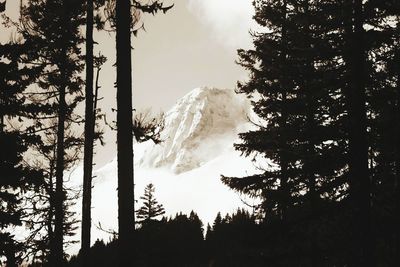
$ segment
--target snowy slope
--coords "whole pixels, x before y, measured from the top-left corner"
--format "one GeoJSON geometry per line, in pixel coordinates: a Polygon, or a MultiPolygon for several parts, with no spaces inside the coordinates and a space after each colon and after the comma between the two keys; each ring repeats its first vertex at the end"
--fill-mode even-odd
{"type": "MultiPolygon", "coordinates": [[[[162,167],[167,166],[174,172],[178,174],[199,167],[232,147],[233,141],[236,137],[238,132],[243,131],[247,120],[247,114],[249,110],[249,104],[247,99],[236,94],[231,90],[227,90],[203,87],[195,89],[180,99],[174,107],[166,113],[165,130],[162,132],[161,139],[165,141],[160,145],[155,147],[151,146],[143,155],[139,155],[139,159],[136,161],[139,166],[146,167],[162,167]]],[[[148,144],[143,144],[143,146],[148,146],[148,144]]]]}
{"type": "MultiPolygon", "coordinates": [[[[181,98],[172,109],[166,113],[165,129],[162,133],[163,143],[156,145],[151,141],[134,145],[135,161],[135,199],[143,194],[144,187],[150,182],[154,184],[156,189],[155,196],[165,207],[166,215],[171,216],[178,212],[188,213],[193,209],[205,224],[212,222],[219,211],[223,214],[233,212],[239,207],[244,207],[240,196],[221,183],[220,178],[221,174],[229,176],[243,176],[256,171],[250,159],[244,158],[233,148],[233,144],[238,141],[237,133],[247,130],[251,127],[247,119],[247,115],[250,111],[250,106],[247,99],[237,95],[231,90],[226,90],[211,88],[197,88],[181,98]]],[[[92,243],[98,238],[108,239],[110,235],[97,229],[95,225],[101,224],[103,228],[117,230],[117,160],[116,159],[96,171],[94,183],[92,203],[92,243]]],[[[79,212],[81,207],[76,207],[79,212]]]]}

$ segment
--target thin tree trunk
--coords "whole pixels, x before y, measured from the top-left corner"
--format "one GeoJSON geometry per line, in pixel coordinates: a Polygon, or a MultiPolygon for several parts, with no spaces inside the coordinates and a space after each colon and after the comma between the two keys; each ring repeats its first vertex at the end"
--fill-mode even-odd
{"type": "MultiPolygon", "coordinates": [[[[281,172],[280,173],[280,179],[281,181],[280,190],[283,195],[283,201],[279,210],[281,219],[284,223],[286,220],[286,212],[289,206],[289,202],[290,194],[288,186],[288,167],[289,165],[287,157],[288,148],[287,143],[286,137],[280,136],[280,148],[279,155],[281,172]]],[[[287,2],[284,0],[282,8],[283,16],[285,20],[282,24],[282,35],[281,39],[282,45],[282,53],[281,57],[282,63],[285,67],[285,61],[287,61],[287,50],[286,52],[287,39],[286,41],[287,35],[286,22],[287,16],[287,2]]],[[[288,117],[286,108],[284,104],[282,106],[280,124],[281,129],[286,130],[287,118],[288,117]]],[[[283,91],[282,96],[282,103],[285,103],[287,100],[287,93],[283,91]]],[[[283,69],[282,74],[282,80],[285,81],[285,72],[283,69]]],[[[283,90],[287,89],[284,85],[283,90]]]]}
{"type": "MultiPolygon", "coordinates": [[[[58,119],[56,153],[55,187],[54,200],[54,205],[55,225],[53,243],[51,247],[52,251],[51,262],[50,266],[62,266],[63,260],[63,237],[64,215],[65,215],[64,208],[65,193],[63,186],[63,176],[65,160],[64,158],[65,150],[65,125],[67,108],[66,99],[66,82],[68,78],[66,72],[66,59],[67,55],[66,46],[67,46],[66,33],[63,33],[62,39],[61,56],[63,57],[60,63],[59,68],[61,79],[61,84],[58,90],[59,96],[58,119]]],[[[67,27],[68,23],[65,14],[62,19],[62,27],[67,27]]],[[[63,7],[66,8],[68,4],[63,0],[63,7]]]]}
{"type": "Polygon", "coordinates": [[[96,115],[98,101],[100,100],[99,97],[98,92],[100,88],[99,82],[99,78],[101,67],[102,66],[98,66],[96,70],[95,89],[94,100],[93,107],[94,105],[93,110],[94,122],[96,122],[96,118],[97,114],[96,115]]]}
{"type": "MultiPolygon", "coordinates": [[[[305,126],[307,142],[305,163],[304,167],[305,171],[305,177],[307,177],[308,187],[308,201],[310,201],[310,206],[313,212],[316,206],[316,201],[318,200],[318,196],[316,190],[316,182],[315,167],[312,161],[312,158],[315,154],[315,143],[313,139],[313,132],[316,128],[317,124],[314,118],[314,114],[316,114],[315,106],[315,102],[313,98],[313,90],[311,81],[312,77],[315,77],[313,64],[313,60],[310,55],[308,51],[312,51],[312,38],[310,30],[310,23],[307,18],[304,22],[304,26],[306,37],[306,45],[304,46],[305,52],[305,56],[304,66],[306,76],[303,76],[302,86],[303,86],[306,101],[305,106],[306,122],[306,126],[305,126]]],[[[306,18],[310,17],[309,5],[309,1],[305,1],[304,12],[306,18]]]]}
{"type": "Polygon", "coordinates": [[[90,266],[89,257],[91,227],[91,203],[93,156],[94,132],[95,123],[93,99],[93,23],[93,0],[87,0],[87,4],[86,11],[87,15],[86,22],[86,79],[85,96],[86,94],[85,103],[85,132],[83,178],[82,218],[82,229],[81,250],[83,257],[83,266],[90,266]]]}
{"type": "MultiPolygon", "coordinates": [[[[306,46],[304,67],[306,71],[303,83],[306,101],[306,133],[307,143],[304,167],[305,169],[305,176],[307,180],[308,186],[307,199],[311,213],[309,213],[309,229],[310,237],[309,235],[311,246],[310,267],[316,267],[320,265],[319,260],[319,255],[317,243],[317,233],[314,228],[315,224],[311,223],[315,220],[314,215],[318,216],[319,212],[317,204],[319,196],[317,190],[317,181],[314,158],[316,153],[315,146],[316,145],[313,136],[313,132],[317,128],[317,124],[313,114],[317,113],[315,109],[315,102],[313,95],[312,80],[315,76],[313,64],[313,59],[308,51],[312,51],[312,37],[309,20],[306,19],[305,24],[305,30],[307,41],[306,46]]],[[[305,12],[306,18],[310,17],[309,1],[305,1],[305,12]]]]}
{"type": "Polygon", "coordinates": [[[397,135],[395,154],[395,191],[394,196],[395,194],[394,200],[395,204],[395,221],[396,225],[395,230],[394,244],[395,242],[394,249],[395,254],[394,259],[395,266],[399,266],[400,262],[400,231],[399,227],[400,223],[400,216],[399,218],[400,210],[400,74],[398,75],[397,90],[396,113],[395,117],[396,119],[395,123],[396,127],[396,137],[397,135]]]}
{"type": "MultiPolygon", "coordinates": [[[[280,214],[280,218],[282,222],[286,223],[286,214],[289,207],[290,195],[290,190],[288,186],[288,166],[289,166],[287,158],[288,147],[287,146],[287,140],[281,136],[280,139],[281,143],[280,145],[281,149],[279,153],[281,171],[280,172],[280,177],[281,181],[280,190],[283,195],[283,201],[279,210],[280,214]]],[[[281,127],[285,130],[287,126],[286,127],[287,113],[284,107],[282,111],[281,123],[281,127]]],[[[286,93],[282,93],[282,102],[286,102],[286,93]]]]}
{"type": "MultiPolygon", "coordinates": [[[[0,115],[0,133],[3,133],[4,129],[4,117],[1,113],[0,115]]],[[[1,108],[1,104],[0,106],[1,108]]]]}
{"type": "Polygon", "coordinates": [[[130,0],[116,0],[116,39],[117,59],[116,63],[117,69],[117,139],[118,179],[118,209],[119,243],[119,267],[131,266],[133,261],[132,250],[133,252],[132,244],[135,221],[134,220],[133,155],[132,112],[132,88],[131,65],[131,36],[130,27],[131,23],[130,0]]]}
{"type": "MultiPolygon", "coordinates": [[[[53,229],[54,223],[54,206],[55,208],[54,201],[54,187],[53,176],[53,172],[52,170],[49,179],[49,186],[48,191],[49,199],[48,216],[46,224],[47,229],[48,233],[48,238],[50,245],[52,245],[54,241],[54,233],[53,229]]],[[[52,248],[50,248],[50,258],[52,255],[52,248]]],[[[54,159],[56,158],[55,156],[54,159]]]]}
{"type": "Polygon", "coordinates": [[[4,101],[1,97],[0,99],[0,134],[2,134],[4,130],[5,125],[4,124],[4,118],[3,109],[4,101]]]}
{"type": "MultiPolygon", "coordinates": [[[[394,198],[393,197],[394,205],[394,216],[395,220],[394,239],[394,258],[394,266],[400,266],[400,215],[399,217],[400,211],[400,69],[398,65],[395,70],[395,75],[397,75],[397,82],[395,91],[396,101],[395,114],[394,119],[395,117],[394,125],[396,125],[395,133],[396,138],[395,143],[396,143],[395,150],[395,167],[394,198]]],[[[394,49],[394,62],[400,62],[400,45],[398,41],[394,49]]],[[[400,15],[396,16],[397,21],[396,30],[394,34],[397,39],[399,38],[400,30],[400,15]]]]}
{"type": "Polygon", "coordinates": [[[53,254],[52,260],[53,258],[52,266],[61,266],[63,259],[63,234],[64,212],[64,204],[63,206],[64,198],[63,182],[64,160],[64,140],[65,130],[64,126],[66,115],[66,109],[65,94],[66,88],[64,86],[59,89],[59,105],[58,118],[57,141],[56,178],[55,193],[54,195],[55,223],[54,237],[52,246],[53,254]]]}
{"type": "Polygon", "coordinates": [[[353,205],[353,230],[356,236],[355,250],[360,252],[353,254],[353,266],[375,266],[373,259],[373,241],[371,231],[370,179],[368,165],[367,119],[366,112],[366,88],[365,84],[366,74],[366,53],[364,45],[364,33],[363,24],[364,24],[362,0],[353,0],[352,7],[353,26],[350,34],[349,61],[350,86],[347,93],[348,103],[349,122],[348,126],[349,138],[349,159],[350,195],[353,205]]]}

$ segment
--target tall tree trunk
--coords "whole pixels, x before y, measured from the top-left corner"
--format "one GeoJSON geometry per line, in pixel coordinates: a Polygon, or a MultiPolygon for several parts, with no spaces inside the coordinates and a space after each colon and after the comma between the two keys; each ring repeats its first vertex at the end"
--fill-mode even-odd
{"type": "Polygon", "coordinates": [[[118,209],[119,243],[119,267],[130,266],[133,261],[132,250],[132,244],[135,221],[134,221],[133,160],[133,152],[132,113],[132,88],[131,65],[131,36],[130,27],[131,23],[130,0],[116,0],[116,41],[117,59],[116,63],[117,69],[117,139],[118,179],[118,209]]]}
{"type": "MultiPolygon", "coordinates": [[[[279,207],[280,218],[282,222],[286,225],[286,221],[287,211],[290,205],[290,189],[288,183],[289,178],[288,176],[289,162],[287,158],[288,149],[286,137],[281,136],[280,145],[281,149],[279,153],[281,171],[280,172],[280,181],[281,179],[280,189],[282,196],[283,201],[279,207]]],[[[286,109],[283,104],[281,119],[281,126],[284,132],[287,126],[286,127],[287,114],[286,109]]],[[[287,101],[286,92],[282,93],[282,102],[287,101]]]]}
{"type": "MultiPolygon", "coordinates": [[[[64,208],[65,193],[63,186],[63,176],[65,161],[64,157],[65,151],[65,126],[67,109],[66,98],[66,92],[67,88],[66,84],[68,78],[66,73],[67,53],[66,49],[68,40],[66,38],[67,30],[62,37],[61,55],[62,59],[59,65],[59,69],[61,78],[61,84],[58,90],[59,97],[58,116],[57,134],[56,155],[55,185],[54,200],[54,210],[55,220],[53,244],[51,245],[52,253],[50,266],[62,266],[63,260],[63,237],[64,215],[65,215],[64,208]]],[[[68,25],[68,21],[65,13],[62,18],[62,26],[66,29],[68,25]]],[[[63,0],[63,7],[66,8],[68,4],[63,0]]]]}
{"type": "MultiPolygon", "coordinates": [[[[394,258],[394,266],[400,266],[400,215],[399,217],[400,211],[400,67],[397,63],[394,72],[397,77],[397,82],[395,90],[396,101],[395,114],[394,119],[395,117],[394,125],[396,125],[395,130],[395,134],[396,138],[395,143],[395,167],[394,198],[393,197],[394,205],[394,213],[393,215],[395,219],[394,240],[394,258]]],[[[400,43],[397,41],[394,48],[394,62],[400,62],[400,43]]],[[[396,16],[397,23],[396,30],[394,33],[394,39],[399,41],[400,30],[400,14],[396,16]]]]}
{"type": "Polygon", "coordinates": [[[95,123],[93,97],[93,78],[94,74],[93,59],[93,0],[87,0],[86,14],[87,12],[86,21],[86,55],[85,59],[86,63],[86,77],[85,96],[86,94],[85,103],[85,132],[83,178],[82,218],[82,229],[81,250],[83,257],[83,266],[90,266],[88,253],[90,248],[91,216],[92,173],[93,165],[93,151],[95,123]]]}
{"type": "Polygon", "coordinates": [[[304,13],[305,17],[304,24],[305,41],[304,48],[304,64],[303,68],[305,74],[303,75],[301,84],[303,88],[305,96],[305,115],[306,119],[305,123],[305,127],[307,142],[304,168],[304,172],[308,185],[308,197],[307,199],[310,203],[311,210],[315,213],[316,204],[318,197],[316,185],[317,186],[315,170],[315,164],[313,164],[313,158],[316,152],[315,149],[315,142],[313,138],[313,133],[317,126],[314,116],[317,113],[315,107],[315,101],[313,97],[313,91],[312,84],[315,84],[315,80],[314,65],[313,67],[314,60],[310,54],[313,49],[312,42],[312,37],[309,18],[310,16],[310,5],[309,1],[304,1],[304,13]]]}
{"type": "Polygon", "coordinates": [[[349,170],[350,196],[352,200],[353,208],[353,230],[356,236],[356,243],[353,245],[357,253],[353,253],[353,266],[375,266],[373,259],[373,243],[371,229],[370,181],[368,165],[367,121],[366,110],[366,90],[365,79],[367,78],[366,71],[366,53],[364,43],[364,33],[363,24],[364,24],[362,0],[353,0],[351,9],[352,11],[352,28],[349,37],[349,62],[350,86],[347,93],[348,103],[349,122],[348,126],[349,138],[349,170]]]}
{"type": "MultiPolygon", "coordinates": [[[[53,176],[54,178],[54,165],[55,161],[52,161],[50,166],[49,185],[47,193],[48,193],[49,197],[49,201],[48,212],[47,216],[48,216],[46,224],[47,229],[48,233],[48,238],[50,245],[50,260],[52,256],[53,247],[52,249],[52,247],[54,239],[54,231],[53,227],[55,222],[54,213],[55,204],[54,199],[55,198],[54,193],[55,195],[53,176]]],[[[54,148],[53,158],[56,159],[56,151],[54,148]]]]}
{"type": "MultiPolygon", "coordinates": [[[[289,163],[287,157],[288,149],[286,137],[282,136],[280,138],[280,149],[279,154],[280,166],[281,170],[280,173],[280,178],[281,182],[280,187],[281,194],[283,194],[283,203],[281,203],[281,207],[278,207],[280,215],[281,220],[285,223],[286,219],[286,212],[289,206],[289,199],[290,194],[288,186],[288,171],[289,163]]],[[[286,26],[287,20],[287,1],[283,1],[282,6],[282,14],[284,18],[282,25],[281,31],[282,37],[281,36],[282,53],[281,58],[283,66],[286,66],[287,56],[287,30],[286,26]]],[[[288,115],[285,104],[282,104],[281,115],[280,122],[281,132],[285,131],[287,127],[287,119],[288,115]]],[[[287,95],[286,90],[282,94],[282,103],[285,103],[287,100],[287,95]]],[[[286,72],[284,68],[281,75],[283,83],[285,83],[286,78],[285,76],[286,72]]],[[[283,85],[283,90],[287,89],[283,85]]]]}
{"type": "Polygon", "coordinates": [[[395,161],[395,183],[394,202],[395,208],[394,212],[395,222],[396,228],[395,226],[394,247],[394,266],[400,266],[400,231],[399,227],[400,223],[400,216],[399,218],[400,210],[400,74],[398,74],[397,83],[397,89],[396,114],[395,116],[396,120],[394,123],[396,126],[396,134],[397,138],[396,138],[395,161]]]}
{"type": "Polygon", "coordinates": [[[315,231],[315,223],[316,219],[314,216],[318,217],[320,211],[317,204],[319,196],[317,190],[317,180],[314,160],[316,152],[315,148],[316,144],[314,137],[317,124],[315,117],[317,113],[315,106],[316,106],[313,93],[315,89],[312,85],[316,83],[316,75],[314,71],[314,54],[309,53],[313,50],[313,42],[309,18],[310,18],[310,1],[304,1],[304,13],[305,17],[304,26],[304,31],[305,35],[304,42],[304,72],[302,85],[304,90],[305,98],[305,130],[306,132],[305,137],[307,138],[306,153],[304,161],[304,173],[308,187],[307,198],[306,200],[309,204],[310,213],[309,214],[309,225],[307,231],[310,233],[309,240],[311,246],[310,267],[315,267],[320,266],[318,254],[319,254],[317,242],[317,231],[315,231]]]}
{"type": "MultiPolygon", "coordinates": [[[[15,256],[16,250],[15,252],[15,247],[14,245],[10,243],[9,245],[10,245],[8,249],[5,252],[7,261],[6,262],[6,266],[9,267],[18,267],[17,261],[15,256]]],[[[10,242],[13,242],[13,240],[10,240],[10,242]]]]}
{"type": "Polygon", "coordinates": [[[64,156],[64,141],[65,129],[64,127],[66,115],[66,109],[65,94],[66,88],[64,86],[59,89],[59,102],[58,119],[57,140],[57,144],[56,175],[56,180],[54,198],[55,222],[55,226],[53,243],[51,247],[52,251],[52,266],[61,266],[63,259],[63,234],[64,212],[64,199],[65,197],[63,187],[64,156]]]}

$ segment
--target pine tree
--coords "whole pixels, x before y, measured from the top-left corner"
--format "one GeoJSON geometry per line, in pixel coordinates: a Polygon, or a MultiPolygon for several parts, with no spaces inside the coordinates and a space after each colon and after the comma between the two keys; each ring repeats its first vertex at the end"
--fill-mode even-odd
{"type": "MultiPolygon", "coordinates": [[[[54,237],[51,241],[51,265],[62,265],[64,254],[63,249],[65,213],[65,204],[66,196],[63,187],[64,180],[66,139],[65,124],[69,122],[78,120],[73,113],[75,106],[83,99],[80,94],[82,82],[79,74],[83,69],[79,45],[83,40],[78,28],[83,24],[83,13],[81,0],[70,1],[58,0],[35,0],[22,7],[21,20],[23,26],[20,32],[25,40],[29,40],[34,46],[30,53],[35,57],[30,59],[32,64],[40,64],[46,66],[38,83],[40,91],[36,95],[44,101],[53,105],[54,109],[54,116],[57,120],[57,133],[55,177],[55,188],[53,200],[55,220],[54,237]]],[[[43,125],[43,120],[37,120],[37,123],[43,125]]]]}
{"type": "Polygon", "coordinates": [[[222,178],[225,183],[242,192],[261,196],[264,200],[264,214],[273,212],[283,220],[288,208],[303,202],[316,203],[320,201],[320,195],[332,192],[327,188],[322,189],[322,182],[327,183],[335,177],[335,172],[346,164],[341,160],[336,164],[324,165],[325,169],[318,168],[319,164],[327,162],[335,154],[340,157],[345,152],[339,150],[343,137],[337,129],[337,124],[341,123],[336,110],[340,104],[332,104],[336,100],[341,101],[336,92],[337,88],[320,79],[322,74],[327,72],[328,58],[316,48],[326,51],[330,48],[317,38],[322,33],[318,26],[321,16],[319,7],[313,1],[287,1],[270,3],[265,1],[256,2],[256,19],[259,24],[273,30],[254,35],[255,50],[239,50],[240,64],[251,72],[251,80],[246,83],[239,83],[239,93],[245,93],[251,97],[257,95],[263,96],[253,102],[255,111],[260,119],[257,130],[241,134],[242,143],[234,146],[248,156],[258,155],[272,159],[275,167],[269,168],[262,174],[244,178],[222,178]]]}
{"type": "Polygon", "coordinates": [[[369,61],[372,66],[373,74],[369,87],[367,111],[370,129],[369,134],[370,150],[369,159],[371,178],[372,222],[377,220],[373,217],[378,217],[385,222],[383,228],[376,224],[372,226],[375,235],[373,242],[378,243],[384,243],[386,253],[375,253],[381,257],[378,262],[383,262],[387,265],[399,265],[400,259],[397,252],[399,248],[398,235],[399,231],[397,226],[399,222],[398,215],[398,200],[399,193],[398,189],[399,165],[399,129],[398,124],[399,118],[399,73],[398,62],[400,62],[399,53],[399,23],[400,7],[398,1],[370,1],[366,3],[364,12],[368,14],[368,24],[374,27],[366,32],[366,37],[369,50],[369,61]]]}
{"type": "Polygon", "coordinates": [[[95,25],[99,30],[103,29],[105,23],[104,18],[99,15],[99,9],[105,6],[105,0],[99,0],[95,1],[91,0],[86,0],[86,36],[85,44],[86,48],[85,63],[86,69],[85,76],[85,136],[83,174],[82,218],[82,224],[81,233],[82,231],[81,249],[83,257],[83,265],[86,266],[90,265],[88,253],[91,241],[90,235],[91,231],[91,206],[93,161],[95,140],[97,138],[101,138],[98,133],[95,132],[97,112],[98,91],[100,87],[98,83],[101,66],[107,59],[103,56],[95,57],[93,52],[94,48],[93,32],[95,25]],[[96,83],[94,86],[94,68],[97,68],[96,79],[96,83]],[[94,14],[96,10],[96,17],[94,14]]]}
{"type": "MultiPolygon", "coordinates": [[[[387,39],[388,33],[388,15],[382,12],[382,6],[391,5],[390,1],[386,3],[378,1],[363,1],[355,0],[326,4],[326,10],[334,8],[343,11],[333,14],[336,20],[337,25],[323,25],[325,32],[330,32],[335,44],[335,52],[340,60],[335,60],[337,66],[343,70],[342,75],[332,82],[341,86],[341,91],[345,101],[342,109],[346,114],[345,123],[341,126],[346,135],[347,143],[346,161],[348,165],[345,171],[346,182],[348,183],[347,198],[349,205],[352,238],[350,242],[352,251],[350,261],[353,265],[376,266],[376,238],[374,234],[372,207],[374,200],[377,196],[373,196],[380,186],[378,181],[388,174],[378,173],[376,157],[386,156],[375,150],[386,142],[377,138],[375,126],[385,121],[381,111],[383,106],[388,104],[387,93],[382,90],[382,81],[387,82],[389,77],[385,71],[381,71],[387,60],[381,57],[385,47],[393,45],[393,40],[387,39]]],[[[389,163],[388,157],[381,162],[381,167],[389,163]]]]}
{"type": "MultiPolygon", "coordinates": [[[[288,231],[300,232],[304,225],[296,225],[295,221],[307,221],[310,232],[323,222],[315,217],[324,214],[322,208],[334,207],[337,200],[342,200],[348,196],[347,184],[347,153],[351,150],[359,152],[359,148],[348,148],[347,126],[349,109],[348,103],[355,104],[348,97],[347,85],[352,83],[346,78],[355,76],[345,67],[343,49],[346,45],[344,35],[345,30],[342,23],[344,18],[338,3],[331,1],[288,1],[255,1],[256,14],[255,18],[258,23],[268,29],[264,32],[253,34],[255,50],[239,50],[239,64],[250,71],[250,80],[245,83],[239,83],[239,92],[255,97],[253,101],[254,110],[260,118],[259,129],[239,135],[243,142],[234,146],[246,156],[259,156],[271,159],[275,165],[263,173],[247,177],[237,178],[223,177],[223,181],[231,187],[243,193],[262,197],[265,217],[264,222],[273,221],[274,215],[284,222],[275,234],[284,237],[288,231]]],[[[304,257],[305,265],[318,266],[323,258],[310,260],[304,257]]],[[[316,250],[316,234],[310,234],[311,251],[316,250]]],[[[297,240],[292,240],[293,248],[287,253],[296,253],[297,240]]],[[[329,231],[335,231],[332,226],[329,231]]]]}
{"type": "Polygon", "coordinates": [[[239,49],[239,64],[250,71],[250,81],[246,83],[238,83],[239,91],[250,96],[256,93],[264,96],[258,100],[253,101],[255,111],[262,121],[258,130],[240,134],[243,142],[234,146],[246,156],[257,154],[270,158],[279,167],[274,169],[267,169],[261,174],[240,178],[233,178],[223,177],[223,181],[231,187],[241,192],[255,196],[259,195],[264,199],[263,205],[264,213],[275,214],[283,219],[286,215],[286,210],[291,204],[291,194],[289,190],[291,181],[290,176],[290,157],[288,149],[288,139],[287,132],[288,112],[286,103],[288,102],[290,82],[284,75],[288,73],[287,54],[287,1],[254,1],[256,11],[255,20],[261,25],[271,30],[267,33],[253,34],[255,49],[246,51],[239,49]],[[264,15],[269,13],[271,18],[264,15]]]}
{"type": "Polygon", "coordinates": [[[43,113],[45,109],[40,105],[35,105],[29,102],[23,95],[29,85],[31,85],[37,78],[42,68],[41,66],[24,66],[23,59],[26,55],[27,46],[19,43],[9,43],[0,46],[0,73],[1,77],[0,82],[0,144],[1,148],[0,157],[0,171],[1,175],[0,184],[0,256],[7,258],[7,266],[16,266],[21,259],[21,254],[24,250],[24,244],[16,241],[10,227],[21,225],[26,213],[22,205],[22,201],[26,193],[32,191],[43,182],[43,176],[41,170],[37,170],[26,164],[26,151],[35,144],[40,143],[40,138],[35,134],[27,131],[27,127],[17,126],[25,119],[43,113]]]}
{"type": "Polygon", "coordinates": [[[94,67],[93,50],[93,27],[94,23],[93,21],[94,5],[93,0],[86,0],[86,53],[85,60],[86,70],[85,93],[85,134],[83,180],[82,212],[81,252],[83,255],[83,266],[89,266],[89,260],[88,253],[90,246],[91,216],[91,202],[92,180],[93,158],[93,151],[95,124],[93,86],[94,67]]]}
{"type": "Polygon", "coordinates": [[[392,55],[391,59],[388,64],[392,74],[392,77],[397,81],[393,88],[396,92],[395,105],[396,108],[394,114],[395,114],[393,122],[396,126],[395,135],[395,154],[394,152],[395,158],[395,184],[394,201],[395,205],[393,214],[395,219],[395,225],[394,256],[394,264],[399,266],[400,262],[400,229],[398,226],[400,223],[400,219],[398,215],[400,212],[400,68],[398,62],[400,62],[400,7],[398,1],[396,4],[393,0],[393,6],[397,6],[397,22],[396,27],[393,33],[393,38],[395,41],[392,50],[392,55]]]}
{"type": "MultiPolygon", "coordinates": [[[[242,178],[223,177],[223,181],[231,187],[243,193],[261,197],[263,201],[265,221],[278,216],[284,223],[276,233],[284,237],[287,231],[299,233],[303,230],[309,231],[310,250],[315,252],[317,242],[321,243],[334,242],[344,244],[340,247],[329,244],[325,250],[329,254],[302,264],[309,266],[318,266],[328,259],[333,264],[350,264],[356,266],[372,266],[376,264],[376,237],[373,233],[374,225],[372,205],[379,216],[392,216],[385,213],[392,198],[389,188],[397,188],[391,181],[396,181],[396,148],[393,144],[398,144],[398,130],[390,131],[390,125],[397,124],[397,94],[398,64],[398,32],[395,26],[398,22],[399,6],[395,1],[293,1],[255,1],[256,21],[269,30],[253,35],[255,50],[239,50],[239,63],[250,71],[250,81],[239,84],[239,92],[255,97],[253,101],[254,109],[260,119],[257,130],[241,134],[242,143],[235,145],[246,157],[256,155],[272,159],[275,168],[268,169],[264,173],[242,178]],[[321,235],[313,231],[323,226],[338,238],[321,235]],[[341,259],[333,256],[333,252],[342,254],[341,259]],[[343,229],[349,232],[347,236],[343,234],[343,229]]],[[[391,238],[378,237],[385,243],[391,238]]],[[[297,237],[292,244],[305,239],[297,237]]],[[[288,253],[296,253],[296,249],[292,249],[288,253]]]]}
{"type": "Polygon", "coordinates": [[[355,247],[359,246],[361,250],[353,256],[356,262],[361,265],[366,266],[373,266],[374,264],[371,258],[373,254],[372,247],[371,233],[370,180],[368,165],[367,121],[366,104],[366,78],[368,78],[366,61],[367,55],[365,44],[365,38],[363,5],[361,0],[353,0],[346,7],[349,14],[345,22],[346,52],[344,59],[346,63],[349,85],[345,92],[347,108],[349,116],[348,132],[349,144],[349,173],[350,195],[354,208],[354,231],[357,232],[356,239],[359,243],[355,247]]]}
{"type": "MultiPolygon", "coordinates": [[[[43,170],[44,179],[34,192],[27,194],[24,198],[24,208],[30,211],[24,218],[28,223],[29,234],[26,239],[27,251],[27,260],[34,262],[38,261],[45,265],[50,259],[52,249],[50,246],[51,242],[54,238],[55,220],[54,194],[55,192],[55,178],[57,134],[57,120],[53,120],[45,125],[49,128],[42,132],[41,142],[33,146],[31,151],[31,155],[34,159],[30,164],[37,169],[43,170]]],[[[71,237],[75,235],[78,220],[75,213],[72,208],[76,203],[78,195],[77,188],[64,187],[65,198],[63,203],[64,207],[63,235],[70,238],[64,241],[64,245],[67,246],[76,242],[71,237]]],[[[84,142],[80,136],[75,136],[74,128],[73,122],[65,123],[65,171],[69,171],[76,167],[80,160],[80,153],[84,142]]]]}
{"type": "Polygon", "coordinates": [[[152,221],[158,217],[164,215],[165,211],[162,205],[158,203],[154,196],[155,189],[154,185],[151,183],[145,187],[144,192],[144,196],[143,196],[139,198],[143,200],[143,206],[139,208],[136,212],[138,220],[138,222],[144,223],[148,223],[152,221]]]}

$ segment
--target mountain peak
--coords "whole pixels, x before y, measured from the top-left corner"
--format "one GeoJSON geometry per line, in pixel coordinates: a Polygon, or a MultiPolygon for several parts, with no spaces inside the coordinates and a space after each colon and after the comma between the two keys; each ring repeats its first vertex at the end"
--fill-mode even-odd
{"type": "Polygon", "coordinates": [[[143,166],[148,167],[169,167],[176,173],[185,172],[201,166],[204,163],[214,158],[227,149],[232,148],[233,143],[242,127],[247,121],[247,115],[250,108],[248,100],[243,95],[238,95],[232,90],[207,87],[200,87],[193,90],[180,99],[166,114],[165,121],[165,128],[161,135],[163,142],[159,145],[143,145],[146,149],[138,163],[143,166]]]}

